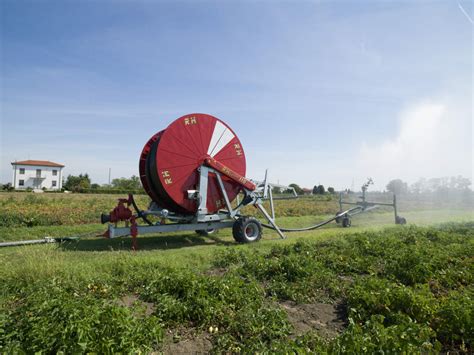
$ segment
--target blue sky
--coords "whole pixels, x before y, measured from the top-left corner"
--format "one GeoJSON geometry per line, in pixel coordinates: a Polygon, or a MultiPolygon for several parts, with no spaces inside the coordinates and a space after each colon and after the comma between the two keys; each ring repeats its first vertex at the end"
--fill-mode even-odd
{"type": "Polygon", "coordinates": [[[361,185],[368,175],[374,178],[377,188],[383,188],[390,178],[400,178],[412,183],[420,177],[461,175],[473,178],[472,118],[473,48],[472,1],[357,2],[353,1],[318,2],[238,1],[140,1],[3,1],[1,5],[1,180],[7,183],[11,178],[11,161],[28,159],[49,160],[66,164],[66,174],[89,173],[94,182],[106,183],[110,167],[114,177],[137,175],[139,154],[147,139],[185,113],[202,112],[217,116],[230,125],[242,141],[247,157],[248,177],[260,179],[268,167],[272,181],[288,184],[294,181],[308,188],[320,183],[342,188],[361,185]]]}

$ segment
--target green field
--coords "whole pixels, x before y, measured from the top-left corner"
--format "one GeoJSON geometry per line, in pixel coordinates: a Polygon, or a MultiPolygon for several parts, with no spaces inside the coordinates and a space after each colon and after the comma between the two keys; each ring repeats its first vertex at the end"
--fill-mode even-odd
{"type": "MultiPolygon", "coordinates": [[[[261,353],[326,352],[372,353],[379,351],[398,353],[453,351],[468,353],[473,352],[474,242],[474,221],[472,210],[416,210],[402,212],[410,224],[406,226],[393,226],[393,214],[384,211],[355,217],[351,228],[343,229],[333,223],[320,230],[288,234],[288,239],[280,240],[275,232],[266,230],[260,243],[238,246],[227,229],[207,239],[192,233],[139,236],[139,251],[132,252],[130,238],[112,240],[90,237],[60,244],[6,248],[0,249],[1,277],[0,312],[0,352],[12,353],[21,352],[146,352],[184,353],[192,351],[209,352],[261,353]]],[[[49,236],[64,236],[103,231],[104,227],[93,222],[99,213],[112,207],[117,196],[62,195],[0,195],[0,212],[9,211],[0,228],[1,240],[15,240],[49,236]],[[22,222],[34,205],[44,210],[37,212],[37,221],[28,226],[22,222]],[[64,212],[49,226],[42,218],[53,215],[48,209],[59,211],[66,206],[72,215],[64,212]],[[94,212],[82,217],[83,205],[94,212]]],[[[312,224],[332,214],[337,202],[332,199],[308,199],[299,201],[279,201],[280,224],[290,227],[312,224]]]]}

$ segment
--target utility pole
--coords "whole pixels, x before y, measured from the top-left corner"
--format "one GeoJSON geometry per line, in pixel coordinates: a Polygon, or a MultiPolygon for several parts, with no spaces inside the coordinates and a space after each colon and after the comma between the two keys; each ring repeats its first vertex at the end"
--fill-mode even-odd
{"type": "Polygon", "coordinates": [[[111,168],[109,168],[108,183],[109,187],[111,183],[111,168]]]}

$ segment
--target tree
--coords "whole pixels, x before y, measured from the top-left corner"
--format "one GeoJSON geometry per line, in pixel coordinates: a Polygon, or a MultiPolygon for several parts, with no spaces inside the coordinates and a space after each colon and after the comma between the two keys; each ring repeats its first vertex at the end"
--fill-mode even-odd
{"type": "Polygon", "coordinates": [[[64,185],[64,188],[67,190],[77,192],[81,192],[89,189],[91,185],[91,181],[87,173],[83,174],[79,174],[78,176],[68,175],[68,176],[64,185]]]}
{"type": "Polygon", "coordinates": [[[321,195],[325,194],[325,189],[323,185],[318,185],[317,190],[318,190],[318,194],[322,194],[321,195]]]}
{"type": "MultiPolygon", "coordinates": [[[[298,195],[304,194],[303,193],[303,191],[301,187],[295,183],[293,183],[288,186],[294,188],[294,189],[298,195]]],[[[291,193],[291,190],[290,191],[291,193]]]]}
{"type": "Polygon", "coordinates": [[[313,195],[315,195],[319,193],[318,190],[318,186],[316,185],[314,186],[312,191],[313,195]]]}
{"type": "Polygon", "coordinates": [[[139,177],[138,177],[134,175],[130,178],[123,178],[125,177],[113,179],[111,184],[113,188],[123,190],[137,190],[141,188],[141,183],[139,177]]]}
{"type": "Polygon", "coordinates": [[[276,186],[272,188],[272,193],[273,195],[280,194],[281,194],[281,189],[280,187],[276,187],[276,186]]]}
{"type": "Polygon", "coordinates": [[[404,182],[400,179],[393,179],[387,184],[386,189],[396,195],[406,193],[408,190],[408,186],[406,182],[404,182]]]}
{"type": "Polygon", "coordinates": [[[453,189],[462,191],[467,190],[468,190],[470,185],[471,185],[471,182],[469,178],[465,178],[459,175],[460,176],[455,177],[451,177],[450,182],[450,187],[453,189]]]}
{"type": "Polygon", "coordinates": [[[417,194],[423,193],[428,191],[427,181],[426,178],[420,178],[419,180],[412,184],[411,183],[410,190],[411,192],[417,194]]]}
{"type": "Polygon", "coordinates": [[[3,184],[2,187],[3,190],[9,191],[13,191],[14,189],[11,183],[6,183],[8,184],[3,184]]]}
{"type": "Polygon", "coordinates": [[[327,189],[328,193],[333,194],[335,193],[335,189],[332,187],[328,187],[327,189]]]}

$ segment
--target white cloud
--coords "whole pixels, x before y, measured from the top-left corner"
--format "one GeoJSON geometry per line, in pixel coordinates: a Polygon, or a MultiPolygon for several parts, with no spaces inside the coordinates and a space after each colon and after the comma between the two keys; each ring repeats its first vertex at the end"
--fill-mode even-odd
{"type": "Polygon", "coordinates": [[[400,178],[412,183],[420,177],[435,177],[461,175],[472,178],[472,158],[471,111],[465,103],[444,100],[440,102],[427,101],[416,104],[401,112],[399,116],[399,128],[395,137],[377,144],[364,142],[361,147],[356,161],[359,169],[374,177],[378,188],[382,188],[390,179],[400,178]]]}

